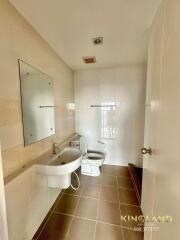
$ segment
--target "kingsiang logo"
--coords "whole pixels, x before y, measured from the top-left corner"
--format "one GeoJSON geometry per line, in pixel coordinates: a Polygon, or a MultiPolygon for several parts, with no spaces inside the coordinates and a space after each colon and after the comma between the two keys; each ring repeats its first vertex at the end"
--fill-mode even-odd
{"type": "Polygon", "coordinates": [[[149,223],[172,223],[173,219],[172,220],[172,216],[164,215],[166,216],[155,216],[151,217],[147,216],[145,217],[142,215],[123,215],[125,216],[121,216],[121,221],[124,222],[135,222],[140,224],[149,223]]]}
{"type": "Polygon", "coordinates": [[[172,216],[167,215],[163,216],[155,216],[151,217],[147,216],[145,217],[142,215],[123,215],[125,216],[121,216],[121,221],[127,223],[133,223],[135,232],[136,231],[142,232],[149,231],[159,231],[160,227],[159,227],[160,225],[158,224],[167,223],[172,223],[173,219],[172,220],[172,216]]]}

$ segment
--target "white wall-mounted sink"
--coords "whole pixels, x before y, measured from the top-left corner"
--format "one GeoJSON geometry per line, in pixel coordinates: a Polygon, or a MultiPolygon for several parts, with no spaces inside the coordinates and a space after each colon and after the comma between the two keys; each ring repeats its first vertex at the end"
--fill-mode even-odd
{"type": "Polygon", "coordinates": [[[48,186],[50,187],[57,188],[64,188],[62,189],[68,188],[71,184],[71,175],[76,169],[80,167],[82,159],[82,154],[80,150],[75,148],[67,147],[66,147],[59,153],[50,157],[48,161],[45,161],[45,163],[38,163],[36,166],[36,172],[40,174],[47,175],[48,182],[48,186]]]}

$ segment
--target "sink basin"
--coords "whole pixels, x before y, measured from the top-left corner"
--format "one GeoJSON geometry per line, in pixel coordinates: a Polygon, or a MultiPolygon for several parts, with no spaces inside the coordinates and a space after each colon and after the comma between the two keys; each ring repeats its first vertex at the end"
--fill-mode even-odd
{"type": "Polygon", "coordinates": [[[62,189],[68,188],[71,184],[71,175],[76,169],[80,167],[82,159],[82,154],[80,150],[75,148],[67,147],[66,147],[59,153],[55,155],[50,157],[49,160],[44,163],[40,163],[36,165],[36,172],[40,174],[47,175],[48,182],[48,186],[50,187],[57,188],[64,188],[62,189]]]}

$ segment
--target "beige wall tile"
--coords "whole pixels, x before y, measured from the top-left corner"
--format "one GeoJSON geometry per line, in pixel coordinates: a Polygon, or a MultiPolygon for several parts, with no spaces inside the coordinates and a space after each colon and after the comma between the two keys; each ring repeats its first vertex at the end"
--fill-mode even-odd
{"type": "Polygon", "coordinates": [[[3,151],[3,159],[4,175],[7,176],[51,148],[53,140],[60,142],[62,141],[74,133],[74,113],[67,110],[67,104],[73,102],[74,102],[74,91],[73,72],[53,50],[49,46],[40,36],[25,20],[9,2],[5,0],[0,0],[0,30],[1,42],[0,46],[1,58],[4,61],[0,61],[0,139],[2,143],[3,151]],[[55,103],[58,107],[55,111],[56,135],[24,148],[23,144],[21,118],[20,91],[20,87],[18,63],[18,59],[21,59],[49,75],[54,79],[55,93],[55,103]]]}
{"type": "Polygon", "coordinates": [[[19,124],[21,121],[21,106],[20,101],[9,99],[0,99],[0,127],[12,125],[19,124]]]}
{"type": "Polygon", "coordinates": [[[0,128],[0,138],[2,146],[2,150],[7,150],[14,147],[19,145],[23,145],[23,129],[22,124],[18,124],[16,125],[12,125],[1,127],[0,128]]]}

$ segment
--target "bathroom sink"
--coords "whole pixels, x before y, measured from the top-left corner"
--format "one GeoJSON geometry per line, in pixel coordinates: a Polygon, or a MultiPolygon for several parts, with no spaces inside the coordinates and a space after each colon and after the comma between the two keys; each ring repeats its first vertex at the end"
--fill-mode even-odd
{"type": "Polygon", "coordinates": [[[59,188],[68,188],[71,184],[71,175],[76,169],[80,167],[82,159],[82,154],[80,150],[75,148],[67,147],[57,154],[50,157],[49,160],[44,163],[43,162],[36,165],[36,172],[40,174],[47,175],[48,182],[48,186],[50,187],[59,188]]]}

